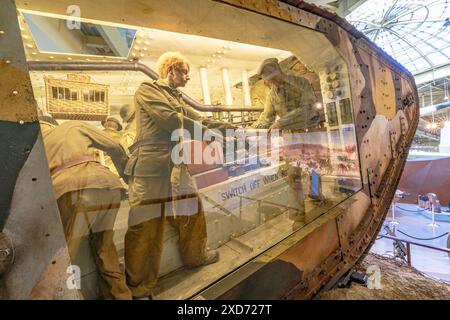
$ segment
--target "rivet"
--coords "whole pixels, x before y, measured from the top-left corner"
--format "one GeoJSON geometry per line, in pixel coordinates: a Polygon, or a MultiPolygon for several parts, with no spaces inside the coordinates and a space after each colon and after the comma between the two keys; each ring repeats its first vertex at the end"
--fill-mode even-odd
{"type": "Polygon", "coordinates": [[[23,122],[25,121],[21,120],[20,119],[19,124],[23,125],[25,123],[23,122]]]}
{"type": "Polygon", "coordinates": [[[14,90],[12,93],[15,95],[19,94],[18,93],[18,91],[14,90]]]}
{"type": "Polygon", "coordinates": [[[0,30],[0,35],[2,35],[6,33],[2,30],[0,30]]]}
{"type": "Polygon", "coordinates": [[[6,64],[10,64],[12,62],[10,60],[6,60],[6,64]]]}

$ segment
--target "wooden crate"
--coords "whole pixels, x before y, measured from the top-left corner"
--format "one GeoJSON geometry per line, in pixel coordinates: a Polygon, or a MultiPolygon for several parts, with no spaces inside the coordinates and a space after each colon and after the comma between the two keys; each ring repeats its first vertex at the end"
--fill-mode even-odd
{"type": "Polygon", "coordinates": [[[61,79],[50,77],[44,77],[46,92],[47,110],[55,119],[60,119],[99,121],[104,120],[110,115],[108,90],[110,86],[91,82],[90,76],[79,74],[68,74],[66,79],[61,79]]]}

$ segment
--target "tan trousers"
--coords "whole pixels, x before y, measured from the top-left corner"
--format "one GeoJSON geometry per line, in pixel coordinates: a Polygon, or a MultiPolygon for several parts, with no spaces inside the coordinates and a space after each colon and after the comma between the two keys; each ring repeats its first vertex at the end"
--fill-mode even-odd
{"type": "MultiPolygon", "coordinates": [[[[80,266],[89,266],[89,255],[93,256],[95,264],[100,279],[99,284],[101,293],[105,299],[131,299],[131,293],[126,284],[123,272],[120,270],[118,256],[113,240],[113,229],[116,216],[120,206],[121,197],[121,190],[86,189],[67,193],[58,199],[58,205],[65,232],[69,254],[71,258],[72,264],[80,266]],[[88,242],[92,253],[80,252],[83,246],[83,242],[88,242]]],[[[85,273],[81,270],[82,278],[85,273]]],[[[81,292],[85,290],[82,285],[81,292]]]]}
{"type": "Polygon", "coordinates": [[[199,197],[187,197],[187,193],[191,194],[195,189],[184,188],[181,192],[173,178],[176,173],[176,168],[172,173],[172,183],[166,178],[154,177],[141,178],[131,177],[129,184],[130,211],[129,218],[129,226],[125,238],[125,258],[127,282],[134,297],[140,297],[149,296],[157,282],[159,272],[164,240],[164,226],[166,217],[179,234],[179,246],[181,258],[185,266],[194,266],[201,265],[205,259],[207,234],[206,229],[206,223],[203,208],[199,197]],[[172,194],[176,195],[174,199],[170,198],[172,194]]]}

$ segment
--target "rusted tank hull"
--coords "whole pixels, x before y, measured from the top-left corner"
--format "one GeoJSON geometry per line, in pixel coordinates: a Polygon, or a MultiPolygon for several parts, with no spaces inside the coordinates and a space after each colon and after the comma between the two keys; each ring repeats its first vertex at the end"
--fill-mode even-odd
{"type": "MultiPolygon", "coordinates": [[[[317,7],[296,1],[242,1],[238,0],[206,1],[181,1],[173,5],[188,8],[220,6],[225,12],[229,6],[247,12],[263,15],[320,32],[330,41],[348,65],[354,116],[363,187],[349,198],[221,280],[197,294],[207,299],[311,299],[319,292],[332,286],[369,250],[387,213],[406,161],[406,157],[418,123],[419,112],[417,90],[412,75],[341,18],[317,7]]],[[[14,94],[7,92],[3,100],[5,105],[16,105],[14,112],[0,112],[0,120],[16,126],[24,121],[34,128],[34,133],[25,137],[19,134],[7,142],[18,146],[25,142],[32,155],[14,162],[8,183],[1,187],[14,196],[5,203],[5,213],[0,213],[5,233],[11,237],[17,248],[17,259],[3,279],[3,297],[14,299],[76,299],[76,293],[66,289],[67,269],[70,263],[53,193],[41,137],[37,135],[37,118],[32,90],[28,89],[23,95],[26,101],[16,102],[14,94]],[[38,182],[41,191],[31,198],[38,182]],[[36,171],[40,174],[37,181],[30,178],[36,171]],[[24,287],[22,278],[28,280],[24,287]]],[[[127,22],[143,26],[153,23],[167,28],[202,35],[202,25],[193,25],[189,19],[176,18],[177,23],[173,25],[167,23],[168,6],[160,1],[136,1],[137,5],[123,12],[124,1],[117,1],[117,7],[103,1],[80,1],[86,18],[121,23],[127,22]],[[159,18],[149,19],[159,11],[159,18]]],[[[9,82],[18,86],[30,82],[17,23],[10,19],[0,19],[0,29],[16,34],[7,40],[16,44],[7,51],[5,45],[0,45],[0,83],[9,82]],[[6,79],[6,71],[14,65],[22,78],[6,79]]],[[[56,14],[65,14],[70,1],[59,2],[7,0],[1,15],[15,12],[15,2],[20,9],[41,10],[56,14]]],[[[0,132],[6,130],[7,126],[0,125],[0,132]]],[[[3,147],[0,152],[9,152],[3,147]]]]}

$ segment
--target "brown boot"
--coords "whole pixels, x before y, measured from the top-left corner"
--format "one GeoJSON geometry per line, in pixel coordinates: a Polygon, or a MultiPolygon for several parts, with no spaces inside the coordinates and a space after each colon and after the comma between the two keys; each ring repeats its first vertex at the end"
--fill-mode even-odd
{"type": "Polygon", "coordinates": [[[212,264],[218,261],[219,259],[219,254],[218,250],[210,250],[206,252],[205,257],[202,261],[196,264],[186,266],[189,268],[193,268],[207,265],[212,264]]]}
{"type": "Polygon", "coordinates": [[[207,265],[215,263],[219,260],[219,251],[217,250],[209,250],[211,251],[207,251],[205,259],[203,263],[203,265],[207,265]]]}

